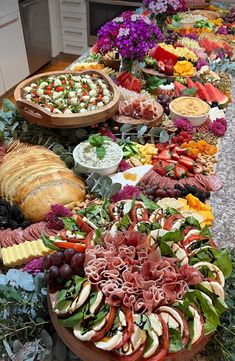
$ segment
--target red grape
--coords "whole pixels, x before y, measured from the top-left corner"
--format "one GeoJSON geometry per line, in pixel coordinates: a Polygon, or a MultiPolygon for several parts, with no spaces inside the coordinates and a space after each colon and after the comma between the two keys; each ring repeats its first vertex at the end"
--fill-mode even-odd
{"type": "Polygon", "coordinates": [[[55,253],[51,255],[51,261],[53,265],[58,266],[63,263],[64,257],[64,256],[63,252],[59,251],[55,252],[55,253]]]}
{"type": "Polygon", "coordinates": [[[66,280],[70,279],[73,275],[73,271],[71,267],[67,264],[62,264],[64,265],[60,266],[59,271],[60,276],[66,280]]]}
{"type": "Polygon", "coordinates": [[[167,196],[167,192],[166,191],[162,189],[158,189],[156,192],[156,196],[162,198],[167,196]]]}
{"type": "Polygon", "coordinates": [[[65,248],[64,254],[65,262],[69,264],[70,264],[72,258],[76,253],[76,251],[74,249],[70,248],[66,249],[65,248]]]}
{"type": "Polygon", "coordinates": [[[74,268],[82,268],[84,263],[85,257],[84,253],[76,253],[72,258],[71,263],[71,267],[74,268]]]}
{"type": "Polygon", "coordinates": [[[54,266],[51,266],[48,272],[49,276],[49,279],[56,279],[59,274],[59,272],[58,267],[53,265],[54,266]]]}
{"type": "Polygon", "coordinates": [[[52,263],[51,255],[46,255],[43,257],[42,268],[43,270],[47,270],[51,267],[52,263]]]}

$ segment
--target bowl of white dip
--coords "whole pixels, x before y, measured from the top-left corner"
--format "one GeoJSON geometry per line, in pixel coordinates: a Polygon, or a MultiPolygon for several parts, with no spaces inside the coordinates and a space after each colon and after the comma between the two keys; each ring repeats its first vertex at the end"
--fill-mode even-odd
{"type": "Polygon", "coordinates": [[[120,163],[123,158],[123,152],[120,146],[112,141],[106,140],[103,145],[105,149],[105,155],[101,160],[97,155],[96,147],[92,146],[89,141],[85,141],[76,146],[73,152],[73,156],[75,161],[76,166],[78,167],[81,172],[89,174],[95,172],[101,175],[109,175],[114,174],[117,170],[120,163]]]}

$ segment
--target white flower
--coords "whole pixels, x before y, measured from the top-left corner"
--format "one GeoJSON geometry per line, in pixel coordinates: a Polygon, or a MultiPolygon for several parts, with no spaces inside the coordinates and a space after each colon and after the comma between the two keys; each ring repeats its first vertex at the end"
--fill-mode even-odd
{"type": "Polygon", "coordinates": [[[119,30],[118,37],[127,36],[129,35],[130,31],[130,29],[124,29],[122,28],[119,30]]]}
{"type": "Polygon", "coordinates": [[[131,20],[134,21],[138,20],[140,16],[138,15],[140,14],[134,14],[131,16],[131,20]]]}
{"type": "Polygon", "coordinates": [[[150,24],[151,22],[151,20],[146,16],[144,16],[142,17],[144,21],[146,24],[150,24]]]}
{"type": "Polygon", "coordinates": [[[116,19],[115,17],[115,22],[120,23],[122,23],[124,19],[122,18],[124,17],[117,17],[116,19]]]}

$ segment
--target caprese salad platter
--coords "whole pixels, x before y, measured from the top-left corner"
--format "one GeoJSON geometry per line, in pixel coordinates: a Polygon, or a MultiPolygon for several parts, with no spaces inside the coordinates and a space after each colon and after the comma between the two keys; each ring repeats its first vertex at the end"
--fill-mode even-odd
{"type": "Polygon", "coordinates": [[[76,128],[98,123],[100,121],[104,121],[110,117],[116,112],[118,105],[120,96],[116,86],[105,73],[97,70],[86,70],[81,72],[71,71],[64,71],[50,72],[34,76],[20,83],[16,88],[14,94],[17,106],[20,112],[28,121],[38,125],[55,128],[76,128]]]}
{"type": "Polygon", "coordinates": [[[49,238],[43,235],[44,246],[54,249],[54,253],[44,257],[43,263],[50,292],[49,300],[52,320],[58,332],[62,333],[64,340],[79,357],[89,360],[96,355],[105,360],[135,361],[140,360],[155,361],[189,359],[205,345],[219,324],[221,315],[228,307],[225,302],[224,289],[225,278],[229,276],[230,261],[228,255],[219,250],[213,241],[210,230],[199,213],[185,208],[185,203],[168,198],[162,199],[158,204],[142,195],[138,200],[123,200],[113,203],[106,201],[95,200],[87,204],[85,208],[76,210],[72,217],[61,218],[65,227],[57,236],[49,238]],[[97,349],[105,351],[97,354],[97,349]]]}

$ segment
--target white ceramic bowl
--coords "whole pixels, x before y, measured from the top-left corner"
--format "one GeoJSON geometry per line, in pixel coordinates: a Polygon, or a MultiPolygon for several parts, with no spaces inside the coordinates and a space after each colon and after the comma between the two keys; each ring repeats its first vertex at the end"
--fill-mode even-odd
{"type": "MultiPolygon", "coordinates": [[[[199,100],[205,104],[208,108],[208,112],[202,115],[195,116],[185,115],[175,111],[173,108],[174,102],[175,100],[179,99],[179,98],[175,98],[177,99],[172,100],[169,105],[170,112],[170,116],[172,120],[181,117],[188,119],[192,125],[193,126],[199,126],[203,124],[207,119],[210,111],[210,106],[205,102],[199,99],[197,100],[199,100]]],[[[194,97],[187,97],[181,96],[183,97],[180,97],[182,100],[186,98],[188,99],[192,98],[193,99],[198,99],[194,97]]]]}
{"type": "Polygon", "coordinates": [[[75,147],[75,148],[73,152],[73,157],[75,161],[75,165],[79,168],[79,170],[83,173],[89,174],[95,172],[101,175],[108,176],[106,175],[111,175],[117,172],[119,164],[123,158],[123,152],[120,146],[112,141],[112,146],[116,152],[117,152],[121,155],[120,156],[116,162],[108,166],[104,167],[99,167],[85,166],[84,164],[79,162],[78,157],[77,155],[81,148],[81,143],[75,147]]]}

